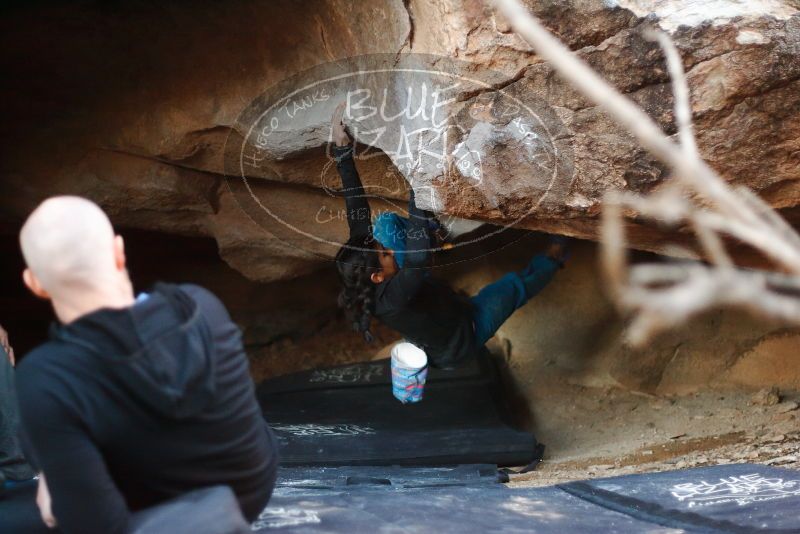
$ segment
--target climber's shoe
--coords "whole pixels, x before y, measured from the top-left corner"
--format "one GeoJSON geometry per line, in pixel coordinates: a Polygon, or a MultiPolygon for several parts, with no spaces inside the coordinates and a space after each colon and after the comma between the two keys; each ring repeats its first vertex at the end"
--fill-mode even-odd
{"type": "Polygon", "coordinates": [[[568,260],[571,255],[570,244],[571,239],[569,237],[561,235],[551,235],[548,240],[548,247],[546,253],[547,256],[557,261],[562,268],[567,260],[568,260]]]}

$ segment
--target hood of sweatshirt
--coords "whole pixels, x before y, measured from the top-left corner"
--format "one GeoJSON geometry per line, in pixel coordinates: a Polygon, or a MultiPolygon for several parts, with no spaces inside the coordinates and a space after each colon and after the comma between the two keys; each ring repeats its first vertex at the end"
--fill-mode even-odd
{"type": "Polygon", "coordinates": [[[54,325],[49,333],[52,340],[81,346],[100,359],[115,384],[125,389],[139,402],[164,415],[175,418],[188,417],[203,411],[214,398],[216,385],[215,374],[216,360],[210,330],[196,302],[176,285],[157,284],[149,294],[131,307],[120,309],[102,309],[86,315],[67,325],[54,325]]]}

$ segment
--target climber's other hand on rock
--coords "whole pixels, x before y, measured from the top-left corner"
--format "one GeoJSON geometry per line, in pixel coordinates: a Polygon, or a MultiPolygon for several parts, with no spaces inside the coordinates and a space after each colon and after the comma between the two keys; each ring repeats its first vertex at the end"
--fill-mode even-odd
{"type": "Polygon", "coordinates": [[[352,141],[346,131],[343,121],[343,113],[345,105],[345,102],[341,102],[336,108],[333,114],[331,128],[333,142],[338,146],[347,146],[352,141]]]}

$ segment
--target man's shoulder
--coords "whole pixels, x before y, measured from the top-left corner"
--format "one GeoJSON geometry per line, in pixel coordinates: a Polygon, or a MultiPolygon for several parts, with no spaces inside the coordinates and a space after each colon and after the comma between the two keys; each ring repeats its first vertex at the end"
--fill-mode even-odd
{"type": "Polygon", "coordinates": [[[17,366],[15,372],[15,385],[20,403],[21,410],[29,415],[36,414],[26,420],[35,420],[44,413],[48,413],[53,406],[51,401],[57,398],[62,398],[65,386],[69,383],[75,361],[81,357],[79,348],[56,342],[50,341],[37,347],[25,355],[17,366]]]}
{"type": "Polygon", "coordinates": [[[210,319],[231,321],[228,311],[222,302],[214,293],[207,289],[195,284],[185,283],[177,285],[177,287],[195,301],[201,313],[210,319]]]}
{"type": "Polygon", "coordinates": [[[188,295],[202,308],[221,308],[225,309],[224,305],[218,297],[211,291],[199,285],[188,283],[177,284],[179,289],[188,295]]]}
{"type": "Polygon", "coordinates": [[[209,290],[199,285],[190,283],[179,283],[181,284],[176,284],[178,288],[185,292],[189,294],[194,298],[196,296],[209,297],[216,298],[216,296],[209,290]]]}
{"type": "Polygon", "coordinates": [[[15,373],[17,381],[21,380],[28,376],[42,374],[55,367],[59,367],[63,360],[63,356],[65,352],[73,352],[74,349],[62,343],[55,341],[48,341],[36,347],[22,357],[18,365],[15,373]]]}
{"type": "Polygon", "coordinates": [[[203,304],[207,305],[210,304],[221,305],[219,298],[211,291],[197,284],[186,283],[177,284],[177,288],[187,294],[199,304],[203,304]]]}
{"type": "Polygon", "coordinates": [[[65,378],[65,375],[70,373],[71,369],[82,355],[82,348],[57,341],[49,341],[31,350],[22,358],[16,367],[15,374],[16,388],[23,391],[29,387],[38,388],[45,382],[54,380],[59,381],[65,378]]]}

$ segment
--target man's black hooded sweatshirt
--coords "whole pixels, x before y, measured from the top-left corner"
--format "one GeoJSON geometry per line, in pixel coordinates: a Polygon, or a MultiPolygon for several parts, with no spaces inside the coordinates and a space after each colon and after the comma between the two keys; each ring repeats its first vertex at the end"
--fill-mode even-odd
{"type": "Polygon", "coordinates": [[[146,299],[126,309],[103,309],[86,315],[69,324],[51,327],[50,340],[27,355],[20,364],[16,375],[24,439],[31,462],[45,474],[60,531],[67,533],[110,534],[127,532],[130,514],[196,488],[223,484],[232,487],[247,518],[252,521],[268,502],[275,480],[278,453],[257,401],[239,331],[218,298],[198,286],[157,285],[146,299]]]}

